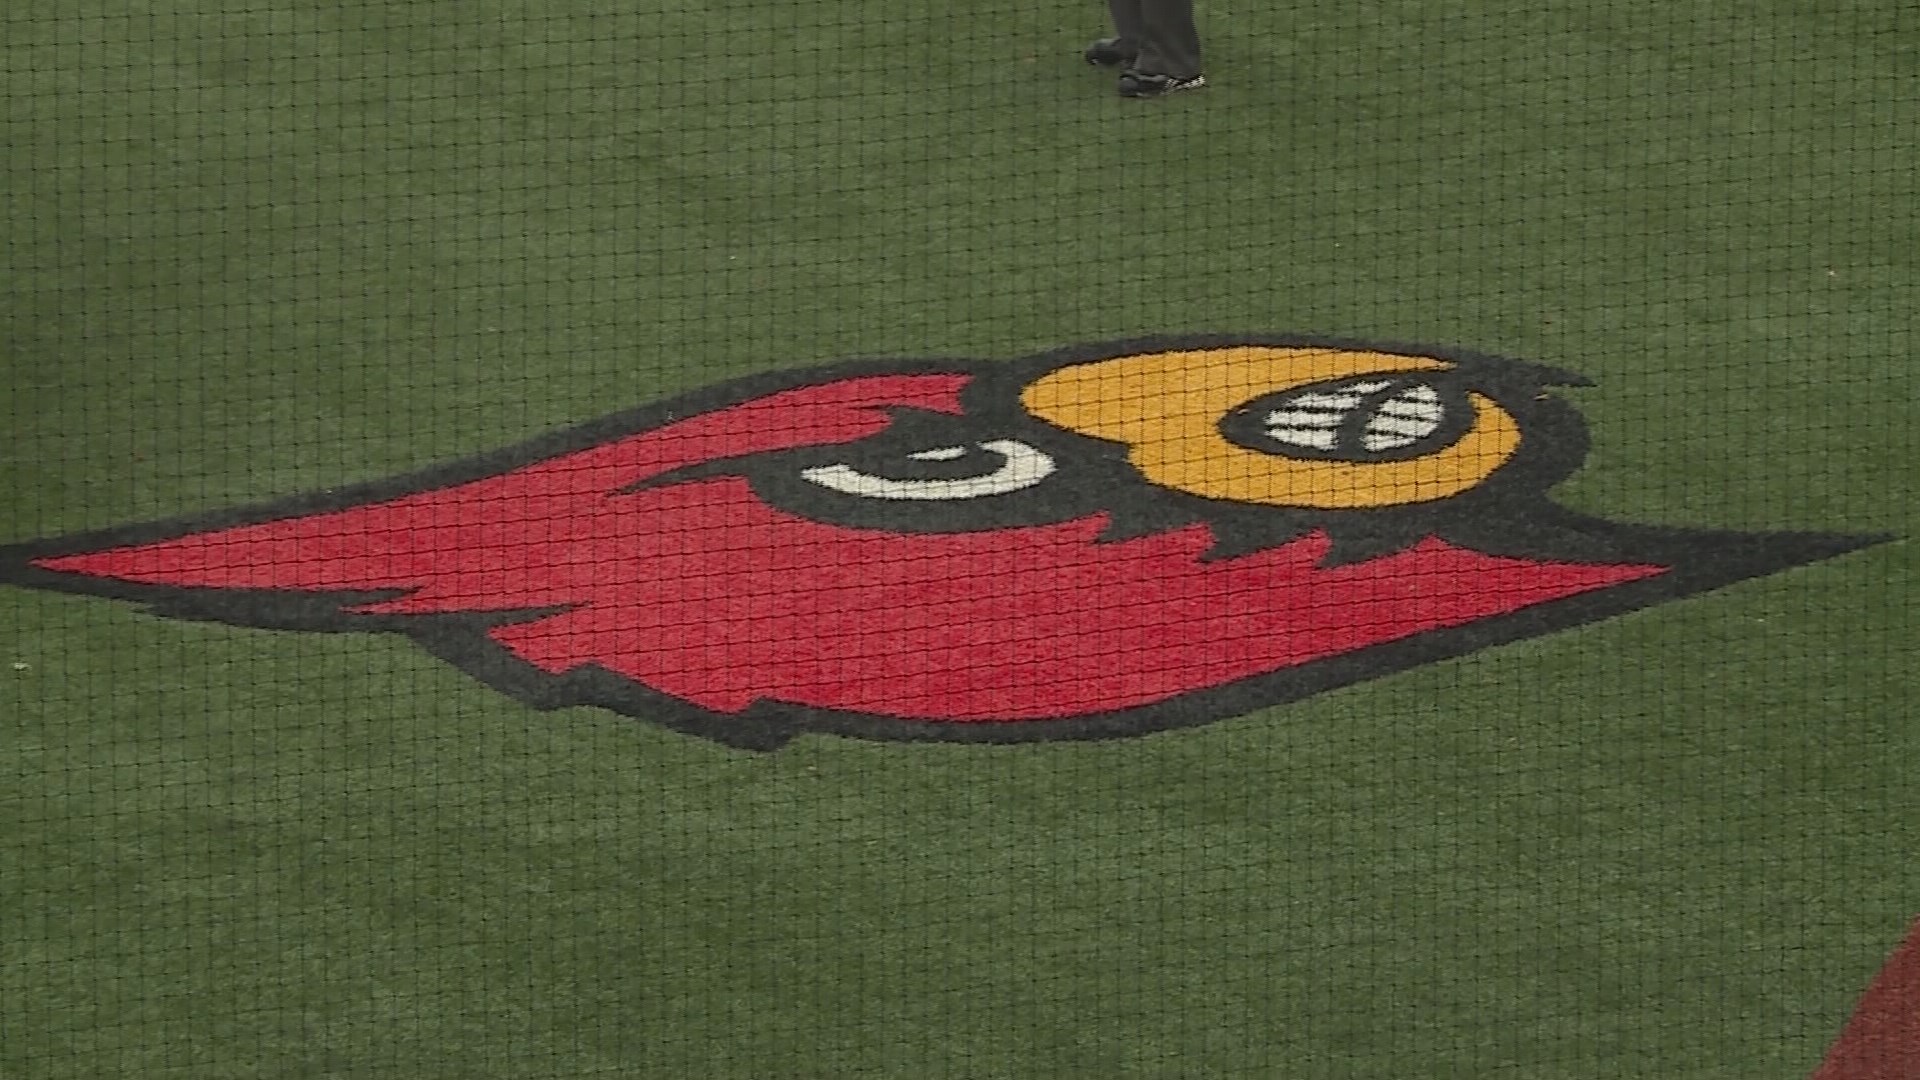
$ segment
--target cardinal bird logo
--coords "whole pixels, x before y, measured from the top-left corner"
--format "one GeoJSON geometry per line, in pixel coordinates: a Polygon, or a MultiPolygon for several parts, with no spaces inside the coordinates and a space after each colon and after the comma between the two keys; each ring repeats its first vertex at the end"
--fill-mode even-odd
{"type": "Polygon", "coordinates": [[[1201,724],[1490,646],[1559,630],[1872,544],[1861,536],[1668,529],[1610,523],[1555,506],[1546,492],[1580,465],[1589,444],[1579,416],[1552,391],[1585,380],[1537,365],[1474,354],[1316,339],[1209,336],[1081,345],[1022,359],[859,362],[744,379],[415,475],[206,518],[150,524],[0,549],[0,576],[15,584],[134,600],[158,615],[278,629],[401,633],[490,686],[538,708],[593,704],[741,748],[771,749],[806,731],[870,738],[999,741],[1108,738],[1201,724]]]}

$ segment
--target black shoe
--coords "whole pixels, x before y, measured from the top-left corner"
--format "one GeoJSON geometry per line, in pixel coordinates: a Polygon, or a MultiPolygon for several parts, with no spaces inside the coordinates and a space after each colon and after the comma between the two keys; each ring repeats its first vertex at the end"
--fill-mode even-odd
{"type": "Polygon", "coordinates": [[[1132,63],[1137,57],[1137,53],[1123,48],[1119,37],[1096,40],[1083,51],[1083,57],[1089,65],[1113,67],[1132,63]]]}
{"type": "Polygon", "coordinates": [[[1204,75],[1198,74],[1187,77],[1180,77],[1158,74],[1135,72],[1126,72],[1121,75],[1119,81],[1119,93],[1123,96],[1137,98],[1149,98],[1165,96],[1169,94],[1203,88],[1207,85],[1204,75]]]}

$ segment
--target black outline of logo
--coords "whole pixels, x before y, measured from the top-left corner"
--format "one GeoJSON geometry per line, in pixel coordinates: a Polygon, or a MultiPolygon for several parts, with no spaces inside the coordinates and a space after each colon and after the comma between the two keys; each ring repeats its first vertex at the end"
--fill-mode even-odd
{"type": "MultiPolygon", "coordinates": [[[[1568,511],[1547,499],[1545,490],[1577,469],[1587,450],[1584,425],[1571,407],[1546,394],[1501,397],[1528,433],[1552,431],[1477,489],[1427,507],[1348,512],[1354,560],[1397,548],[1431,527],[1465,532],[1477,550],[1547,559],[1658,563],[1672,568],[1655,577],[1603,588],[1448,629],[1435,630],[1125,710],[1054,720],[982,721],[911,720],[758,701],[739,714],[716,714],[591,664],[556,677],[537,669],[486,637],[489,627],[517,616],[493,614],[361,615],[341,609],[397,595],[150,586],[43,570],[29,560],[174,539],[189,534],[339,510],[466,483],[790,388],[864,375],[955,373],[976,377],[964,393],[970,415],[1031,428],[1039,421],[1018,414],[1017,387],[1053,368],[1146,352],[1252,346],[1368,350],[1451,361],[1467,372],[1524,373],[1534,385],[1587,385],[1579,376],[1482,353],[1324,337],[1205,334],[1153,337],[1074,345],[1015,360],[867,360],[772,372],[717,384],[454,462],[329,492],[303,494],[258,505],[0,546],[0,583],[139,603],[156,616],[268,629],[401,634],[481,683],[539,710],[592,705],[737,748],[767,751],[809,731],[875,740],[1009,743],[1117,738],[1206,724],[1495,646],[1563,630],[1872,546],[1891,536],[1706,530],[1621,524],[1568,511]]],[[[1223,556],[1272,544],[1274,511],[1231,507],[1155,489],[1165,506],[1146,517],[1159,524],[1203,519],[1216,526],[1223,556]]]]}

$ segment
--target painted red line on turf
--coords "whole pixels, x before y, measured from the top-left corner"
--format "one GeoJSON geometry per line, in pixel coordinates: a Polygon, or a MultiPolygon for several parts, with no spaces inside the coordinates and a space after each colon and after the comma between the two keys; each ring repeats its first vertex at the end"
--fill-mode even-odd
{"type": "Polygon", "coordinates": [[[1916,920],[1903,943],[1891,956],[1861,998],[1852,1017],[1811,1080],[1920,1080],[1920,920],[1916,920]]]}

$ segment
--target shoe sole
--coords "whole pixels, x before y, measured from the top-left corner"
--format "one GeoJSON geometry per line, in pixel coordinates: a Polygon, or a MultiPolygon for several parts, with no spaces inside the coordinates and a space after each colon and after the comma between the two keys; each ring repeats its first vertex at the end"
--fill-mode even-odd
{"type": "Polygon", "coordinates": [[[1191,81],[1176,85],[1166,84],[1150,90],[1132,90],[1123,85],[1118,92],[1123,96],[1133,98],[1159,98],[1206,88],[1208,84],[1203,75],[1191,81]]]}

